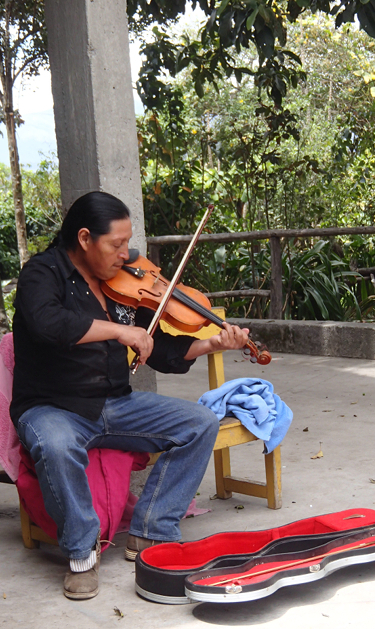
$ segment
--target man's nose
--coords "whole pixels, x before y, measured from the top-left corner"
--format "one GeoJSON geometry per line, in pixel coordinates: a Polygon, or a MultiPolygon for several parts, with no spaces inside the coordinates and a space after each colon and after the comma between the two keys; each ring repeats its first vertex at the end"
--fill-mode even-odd
{"type": "Polygon", "coordinates": [[[129,249],[127,244],[126,246],[122,247],[120,252],[119,253],[119,257],[125,261],[129,259],[129,249]]]}

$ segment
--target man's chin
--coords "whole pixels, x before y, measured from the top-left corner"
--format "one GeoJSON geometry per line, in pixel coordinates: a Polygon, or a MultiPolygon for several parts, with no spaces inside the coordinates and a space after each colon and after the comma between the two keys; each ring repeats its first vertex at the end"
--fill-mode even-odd
{"type": "Polygon", "coordinates": [[[99,279],[102,281],[107,281],[113,279],[118,273],[120,269],[112,267],[111,269],[104,273],[104,271],[101,275],[99,279]]]}
{"type": "Polygon", "coordinates": [[[112,277],[116,276],[117,274],[121,269],[123,265],[120,266],[112,267],[111,272],[113,273],[112,277]]]}

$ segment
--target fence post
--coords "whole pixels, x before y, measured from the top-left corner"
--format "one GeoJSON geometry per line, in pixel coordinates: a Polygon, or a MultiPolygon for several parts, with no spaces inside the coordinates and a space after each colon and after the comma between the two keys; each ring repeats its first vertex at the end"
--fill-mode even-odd
{"type": "Polygon", "coordinates": [[[270,294],[270,302],[269,317],[273,319],[283,319],[282,310],[283,306],[282,283],[282,267],[281,244],[280,238],[276,236],[270,236],[271,262],[271,271],[270,294]]]}
{"type": "Polygon", "coordinates": [[[150,260],[155,266],[160,267],[160,250],[161,246],[157,244],[148,244],[149,258],[150,260]]]}

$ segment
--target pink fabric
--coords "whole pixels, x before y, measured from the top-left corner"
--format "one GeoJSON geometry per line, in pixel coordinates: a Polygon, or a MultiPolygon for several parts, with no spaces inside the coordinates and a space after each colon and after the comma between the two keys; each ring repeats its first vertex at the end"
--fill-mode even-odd
{"type": "Polygon", "coordinates": [[[130,528],[130,524],[135,506],[137,502],[138,498],[133,494],[129,491],[129,497],[116,532],[119,533],[128,532],[130,528]]]}
{"type": "Polygon", "coordinates": [[[0,464],[12,480],[16,482],[20,462],[19,443],[17,434],[9,414],[9,409],[12,393],[12,387],[14,364],[13,337],[11,333],[3,335],[0,344],[0,464]]]}
{"type": "Polygon", "coordinates": [[[206,509],[200,508],[196,506],[196,499],[194,498],[191,502],[185,515],[183,518],[194,517],[205,514],[206,513],[211,511],[210,509],[206,509]]]}
{"type": "Polygon", "coordinates": [[[10,373],[13,378],[14,366],[14,354],[13,341],[13,337],[12,333],[6,333],[2,338],[0,344],[0,354],[3,360],[5,366],[10,373]]]}
{"type": "MultiPolygon", "coordinates": [[[[130,528],[130,524],[134,509],[136,503],[138,499],[137,497],[130,493],[129,494],[129,498],[126,506],[121,520],[118,527],[117,532],[118,533],[128,532],[130,528]]],[[[183,519],[191,517],[196,517],[212,511],[210,509],[206,509],[200,508],[196,506],[196,499],[194,498],[191,502],[186,513],[183,517],[183,519]]]]}
{"type": "MultiPolygon", "coordinates": [[[[149,456],[145,453],[136,453],[105,449],[95,448],[88,453],[90,463],[86,471],[92,495],[94,508],[100,520],[101,528],[101,539],[107,541],[102,544],[102,550],[106,549],[123,522],[124,512],[130,519],[137,498],[129,492],[130,475],[132,470],[144,469],[148,461],[149,456]]],[[[16,483],[21,503],[31,520],[52,538],[56,539],[56,525],[45,509],[42,495],[35,471],[34,464],[28,452],[21,446],[21,461],[18,479],[16,483]]]]}

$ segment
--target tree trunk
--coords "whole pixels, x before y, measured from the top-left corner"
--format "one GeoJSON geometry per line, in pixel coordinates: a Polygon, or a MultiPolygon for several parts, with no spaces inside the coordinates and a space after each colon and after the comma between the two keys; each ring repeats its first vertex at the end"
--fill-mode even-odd
{"type": "Polygon", "coordinates": [[[26,224],[23,200],[21,171],[20,168],[15,130],[14,116],[13,107],[5,102],[5,116],[11,172],[14,207],[17,239],[21,269],[30,257],[28,249],[27,242],[26,224]]]}
{"type": "Polygon", "coordinates": [[[4,36],[5,44],[1,66],[1,79],[3,91],[2,100],[8,143],[14,205],[17,240],[21,269],[30,257],[27,244],[26,222],[23,201],[21,172],[20,168],[15,128],[13,101],[14,68],[10,43],[10,27],[11,23],[10,14],[11,9],[9,1],[4,3],[7,11],[6,26],[4,36]]]}

